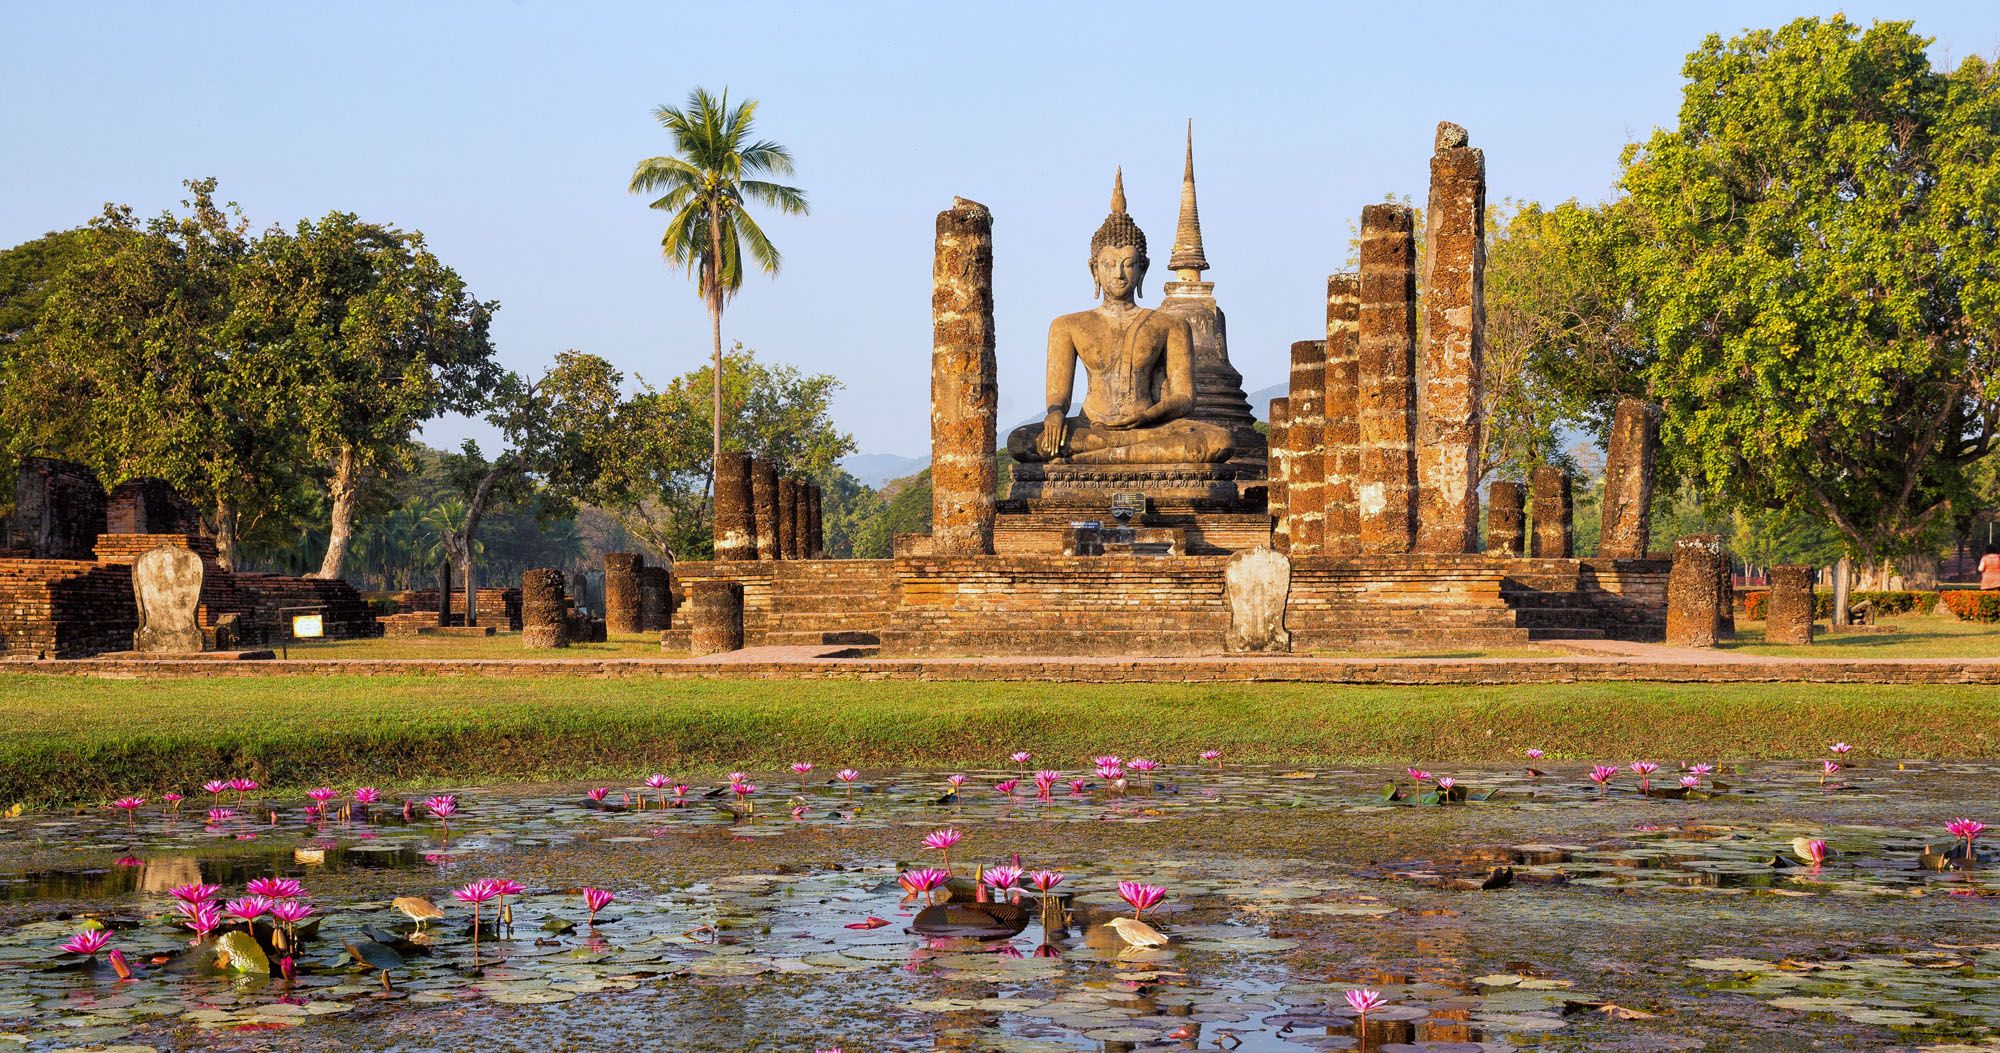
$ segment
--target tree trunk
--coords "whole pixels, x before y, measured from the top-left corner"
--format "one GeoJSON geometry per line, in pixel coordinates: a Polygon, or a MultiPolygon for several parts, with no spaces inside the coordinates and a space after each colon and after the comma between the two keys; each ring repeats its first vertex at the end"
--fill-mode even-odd
{"type": "Polygon", "coordinates": [[[469,540],[463,558],[461,573],[465,598],[465,613],[464,624],[470,626],[477,625],[477,608],[475,575],[469,540]]]}
{"type": "Polygon", "coordinates": [[[1834,602],[1830,625],[1843,628],[1851,624],[1848,607],[1852,575],[1852,558],[1844,554],[1834,567],[1834,602]]]}
{"type": "Polygon", "coordinates": [[[440,562],[438,572],[438,626],[449,626],[449,613],[452,590],[452,560],[449,552],[440,562]]]}
{"type": "Polygon", "coordinates": [[[234,572],[237,561],[237,512],[226,498],[218,498],[215,516],[215,539],[218,553],[217,561],[222,570],[234,572]]]}
{"type": "Polygon", "coordinates": [[[308,576],[326,579],[339,578],[350,542],[359,472],[356,456],[352,448],[344,448],[340,453],[333,478],[329,486],[331,502],[330,532],[326,551],[321,566],[317,572],[308,576]]]}
{"type": "Polygon", "coordinates": [[[457,534],[457,551],[462,564],[466,596],[466,625],[476,625],[476,594],[473,569],[473,556],[476,533],[493,488],[500,476],[512,468],[504,454],[481,478],[469,503],[465,520],[457,534]]]}
{"type": "Polygon", "coordinates": [[[713,481],[718,470],[722,448],[722,343],[720,329],[720,317],[722,309],[722,294],[719,271],[720,255],[720,236],[719,213],[712,202],[709,214],[710,238],[708,297],[712,328],[713,374],[712,428],[713,434],[709,492],[713,494],[713,481]]]}

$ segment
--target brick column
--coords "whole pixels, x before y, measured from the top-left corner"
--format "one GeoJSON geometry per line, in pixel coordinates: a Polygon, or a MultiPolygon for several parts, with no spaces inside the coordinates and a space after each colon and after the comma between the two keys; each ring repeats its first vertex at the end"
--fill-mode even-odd
{"type": "Polygon", "coordinates": [[[1360,300],[1358,314],[1358,417],[1361,460],[1357,486],[1360,551],[1372,554],[1409,553],[1415,541],[1414,385],[1416,322],[1413,212],[1406,206],[1379,204],[1363,208],[1360,251],[1360,300]]]}
{"type": "Polygon", "coordinates": [[[1716,584],[1718,568],[1724,561],[1719,535],[1683,535],[1675,540],[1667,591],[1666,643],[1672,646],[1705,648],[1715,646],[1719,635],[1720,613],[1718,609],[1719,594],[1716,584]]]}
{"type": "Polygon", "coordinates": [[[717,468],[715,481],[713,529],[714,558],[719,561],[755,560],[756,556],[756,538],[752,506],[751,457],[745,453],[724,450],[717,468]]]}
{"type": "Polygon", "coordinates": [[[751,466],[753,521],[756,538],[756,558],[762,562],[780,558],[777,531],[777,474],[775,464],[767,459],[753,458],[751,466]]]}
{"type": "Polygon", "coordinates": [[[1812,641],[1814,617],[1813,568],[1805,565],[1777,565],[1770,568],[1770,588],[1767,596],[1765,642],[1778,644],[1809,645],[1812,641]]]}
{"type": "Polygon", "coordinates": [[[629,634],[640,632],[642,626],[641,613],[640,580],[643,564],[642,557],[635,553],[613,552],[604,556],[605,590],[605,620],[607,633],[629,634]]]}
{"type": "Polygon", "coordinates": [[[670,627],[671,584],[669,571],[664,567],[646,565],[640,569],[640,632],[660,632],[670,627]]]}
{"type": "Polygon", "coordinates": [[[1636,559],[1648,555],[1650,506],[1660,417],[1658,406],[1630,397],[1621,399],[1616,406],[1608,443],[1599,556],[1636,559]]]}
{"type": "Polygon", "coordinates": [[[542,649],[567,647],[569,642],[566,630],[567,613],[562,572],[553,568],[533,568],[524,572],[522,583],[522,637],[524,648],[542,649]]]}
{"type": "Polygon", "coordinates": [[[1536,559],[1565,559],[1573,557],[1571,479],[1567,471],[1557,466],[1544,464],[1535,467],[1531,473],[1532,552],[1536,559]]]}
{"type": "Polygon", "coordinates": [[[933,283],[934,336],[931,401],[933,510],[932,553],[938,556],[990,555],[993,551],[997,391],[993,305],[991,215],[983,205],[955,197],[953,207],[937,216],[933,283]]]}
{"type": "Polygon", "coordinates": [[[691,584],[688,605],[691,656],[700,656],[739,650],[743,647],[743,585],[734,581],[699,581],[691,584]]]}
{"type": "Polygon", "coordinates": [[[1323,545],[1324,415],[1327,352],[1325,340],[1294,341],[1291,348],[1286,437],[1290,458],[1287,470],[1286,504],[1290,552],[1299,555],[1319,554],[1323,545]]]}
{"type": "Polygon", "coordinates": [[[1288,552],[1290,548],[1290,522],[1288,512],[1288,477],[1292,459],[1288,440],[1288,397],[1272,398],[1269,407],[1267,509],[1273,520],[1271,548],[1280,552],[1288,552]]]}
{"type": "Polygon", "coordinates": [[[776,531],[775,545],[778,559],[798,559],[792,540],[795,536],[793,521],[796,509],[796,499],[797,481],[790,477],[783,477],[778,480],[776,495],[776,531]]]}
{"type": "Polygon", "coordinates": [[[803,560],[810,558],[808,547],[810,483],[802,479],[795,480],[790,528],[791,532],[785,542],[790,558],[803,560]]]}
{"type": "Polygon", "coordinates": [[[1358,323],[1360,279],[1357,273],[1338,273],[1328,277],[1325,399],[1323,408],[1322,449],[1322,553],[1346,556],[1360,551],[1358,510],[1356,506],[1356,486],[1361,461],[1358,424],[1358,323]]]}
{"type": "Polygon", "coordinates": [[[1524,487],[1518,482],[1496,481],[1488,486],[1485,550],[1488,555],[1519,558],[1525,552],[1524,487]]]}
{"type": "Polygon", "coordinates": [[[1485,166],[1483,152],[1468,146],[1465,129],[1445,121],[1437,129],[1426,218],[1423,344],[1416,447],[1419,494],[1416,551],[1427,553],[1464,553],[1476,550],[1482,399],[1485,166]]]}
{"type": "Polygon", "coordinates": [[[809,509],[808,552],[810,558],[817,559],[824,558],[824,539],[822,515],[822,505],[823,491],[821,486],[815,483],[810,485],[808,505],[809,509]]]}

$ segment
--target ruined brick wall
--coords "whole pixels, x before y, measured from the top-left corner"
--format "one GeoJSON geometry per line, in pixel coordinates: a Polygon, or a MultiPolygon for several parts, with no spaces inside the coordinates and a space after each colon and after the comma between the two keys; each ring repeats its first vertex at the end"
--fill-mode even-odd
{"type": "Polygon", "coordinates": [[[0,560],[0,657],[78,658],[110,651],[130,651],[138,622],[129,565],[63,560],[0,560]]]}
{"type": "Polygon", "coordinates": [[[1358,315],[1358,414],[1361,461],[1357,487],[1360,551],[1372,554],[1408,553],[1415,541],[1416,518],[1415,411],[1416,293],[1413,212],[1406,206],[1380,204],[1367,206],[1362,213],[1360,255],[1360,301],[1358,315]]]}
{"type": "Polygon", "coordinates": [[[1423,344],[1416,444],[1418,496],[1417,552],[1462,553],[1476,550],[1482,401],[1485,164],[1482,151],[1469,146],[1464,129],[1447,121],[1438,125],[1426,216],[1423,344]]]}
{"type": "Polygon", "coordinates": [[[27,550],[29,558],[45,560],[91,560],[93,542],[106,528],[106,494],[92,472],[81,465],[43,457],[23,457],[16,478],[15,503],[8,546],[27,550]]]}
{"type": "Polygon", "coordinates": [[[1660,415],[1659,408],[1642,400],[1628,397],[1620,400],[1615,409],[1607,453],[1604,496],[1599,551],[1601,555],[1628,558],[1643,558],[1649,553],[1649,522],[1660,415]]]}
{"type": "Polygon", "coordinates": [[[1354,554],[1360,551],[1359,516],[1356,499],[1361,460],[1358,417],[1360,276],[1356,273],[1338,273],[1328,277],[1327,333],[1325,355],[1325,392],[1322,435],[1322,552],[1332,555],[1354,554]]]}
{"type": "MultiPolygon", "coordinates": [[[[693,583],[708,580],[733,580],[743,585],[745,638],[747,646],[840,643],[872,644],[877,640],[897,602],[896,580],[891,559],[804,561],[752,564],[695,561],[676,564],[675,589],[682,597],[693,583]]],[[[684,624],[686,618],[677,613],[676,624],[684,624]]]]}
{"type": "Polygon", "coordinates": [[[931,408],[933,513],[932,520],[933,551],[943,555],[976,555],[992,553],[997,449],[997,390],[992,278],[992,216],[983,205],[960,198],[937,216],[933,285],[934,346],[932,364],[931,408]]]}
{"type": "Polygon", "coordinates": [[[1582,590],[1596,613],[1596,625],[1611,639],[1651,642],[1661,641],[1665,633],[1667,593],[1671,562],[1663,559],[1618,559],[1600,557],[1580,561],[1582,590]]]}
{"type": "Polygon", "coordinates": [[[138,478],[125,481],[113,488],[108,496],[104,534],[196,534],[202,530],[199,517],[192,505],[179,495],[167,481],[155,478],[138,478]]]}
{"type": "MultiPolygon", "coordinates": [[[[519,588],[484,587],[477,589],[477,608],[482,625],[490,623],[496,611],[501,612],[502,620],[495,626],[517,631],[522,628],[522,594],[519,588]]],[[[441,607],[435,587],[397,592],[391,598],[400,613],[424,612],[433,626],[438,625],[437,614],[441,607]]],[[[449,599],[450,609],[447,624],[463,624],[463,589],[454,589],[449,599]]]]}
{"type": "Polygon", "coordinates": [[[1290,350],[1290,380],[1287,398],[1287,420],[1284,437],[1287,449],[1286,511],[1289,551],[1296,554],[1318,554],[1324,541],[1324,417],[1327,345],[1325,340],[1294,341],[1290,350]]]}
{"type": "Polygon", "coordinates": [[[967,654],[1073,654],[1140,655],[1220,653],[1228,623],[1223,577],[1228,557],[999,557],[980,559],[920,558],[895,561],[901,602],[882,638],[884,655],[967,654]]]}

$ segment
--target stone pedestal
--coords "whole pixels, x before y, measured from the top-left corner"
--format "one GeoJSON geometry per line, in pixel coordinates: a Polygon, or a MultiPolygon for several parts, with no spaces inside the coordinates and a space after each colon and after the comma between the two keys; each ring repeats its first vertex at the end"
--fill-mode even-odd
{"type": "Polygon", "coordinates": [[[142,553],[132,562],[131,577],[138,613],[138,626],[133,639],[133,650],[144,653],[201,653],[205,647],[198,617],[204,571],[201,557],[190,549],[165,545],[142,553]]]}
{"type": "Polygon", "coordinates": [[[1808,645],[1812,642],[1814,619],[1813,568],[1805,565],[1778,565],[1770,568],[1770,587],[1766,605],[1766,643],[1808,645]]]}
{"type": "Polygon", "coordinates": [[[1289,442],[1289,398],[1282,397],[1271,399],[1269,409],[1269,454],[1267,490],[1267,507],[1272,520],[1271,547],[1281,553],[1290,550],[1289,477],[1292,460],[1289,442]]]}
{"type": "Polygon", "coordinates": [[[1630,397],[1619,400],[1614,413],[1607,453],[1599,555],[1611,558],[1639,559],[1648,556],[1650,507],[1660,418],[1658,406],[1630,397]]]}
{"type": "Polygon", "coordinates": [[[1482,151],[1469,147],[1464,129],[1447,121],[1438,125],[1426,214],[1423,348],[1417,421],[1418,524],[1415,551],[1455,555],[1476,549],[1482,399],[1485,166],[1482,151]]]}
{"type": "Polygon", "coordinates": [[[1716,585],[1719,568],[1725,563],[1720,538],[1716,535],[1685,535],[1675,540],[1667,593],[1666,643],[1671,646],[1702,648],[1712,647],[1717,643],[1721,617],[1718,607],[1719,595],[1716,585]]]}
{"type": "Polygon", "coordinates": [[[761,458],[753,458],[751,468],[753,523],[756,539],[756,558],[761,561],[778,560],[780,549],[777,533],[778,522],[777,518],[778,480],[775,463],[761,458]]]}
{"type": "Polygon", "coordinates": [[[740,650],[743,645],[743,587],[741,583],[730,581],[703,581],[691,583],[686,611],[689,617],[690,641],[690,655],[699,656],[740,650]]]}
{"type": "Polygon", "coordinates": [[[997,442],[997,389],[993,306],[991,215],[983,205],[957,197],[952,207],[937,216],[933,284],[934,335],[931,400],[933,514],[932,521],[933,550],[940,556],[992,554],[997,442]]]}
{"type": "Polygon", "coordinates": [[[1488,486],[1487,532],[1485,542],[1485,550],[1488,555],[1518,558],[1525,554],[1524,488],[1519,482],[1495,481],[1488,486]]]}
{"type": "Polygon", "coordinates": [[[642,566],[640,573],[640,631],[649,633],[664,631],[671,626],[671,579],[669,571],[664,567],[642,566]]]}
{"type": "Polygon", "coordinates": [[[751,478],[751,456],[746,453],[724,450],[718,465],[715,480],[713,534],[715,560],[755,560],[757,551],[753,509],[753,488],[751,478]]]}
{"type": "Polygon", "coordinates": [[[563,648],[568,646],[567,617],[563,576],[560,570],[552,568],[533,568],[524,572],[522,582],[522,635],[524,647],[531,649],[563,648]]]}
{"type": "Polygon", "coordinates": [[[1357,486],[1360,551],[1369,554],[1397,554],[1410,552],[1416,533],[1415,401],[1416,299],[1413,212],[1407,206],[1379,204],[1363,208],[1360,245],[1360,301],[1358,315],[1358,414],[1361,462],[1357,486]]]}
{"type": "Polygon", "coordinates": [[[795,518],[797,505],[797,480],[790,477],[782,477],[778,480],[776,508],[776,535],[777,558],[786,560],[797,559],[795,518]]]}
{"type": "Polygon", "coordinates": [[[1322,549],[1324,537],[1323,514],[1325,398],[1327,341],[1309,340],[1291,344],[1286,436],[1288,451],[1286,510],[1290,553],[1300,555],[1317,555],[1322,549]]]}
{"type": "Polygon", "coordinates": [[[605,582],[605,606],[604,615],[607,633],[628,634],[640,632],[643,626],[641,610],[641,575],[643,567],[642,557],[635,553],[613,552],[604,556],[605,582]]]}
{"type": "Polygon", "coordinates": [[[1224,646],[1229,652],[1290,652],[1291,637],[1284,624],[1291,579],[1291,563],[1285,555],[1266,548],[1257,548],[1232,554],[1225,570],[1225,594],[1230,618],[1224,646]]]}
{"type": "Polygon", "coordinates": [[[1532,550],[1535,557],[1542,559],[1567,559],[1573,557],[1572,517],[1573,513],[1571,479],[1567,471],[1557,466],[1544,464],[1535,467],[1531,473],[1532,550]]]}
{"type": "Polygon", "coordinates": [[[1351,555],[1360,552],[1359,514],[1356,504],[1356,487],[1361,463],[1358,418],[1358,327],[1360,278],[1357,273],[1338,273],[1328,277],[1326,357],[1322,439],[1322,528],[1321,551],[1329,555],[1351,555]]]}

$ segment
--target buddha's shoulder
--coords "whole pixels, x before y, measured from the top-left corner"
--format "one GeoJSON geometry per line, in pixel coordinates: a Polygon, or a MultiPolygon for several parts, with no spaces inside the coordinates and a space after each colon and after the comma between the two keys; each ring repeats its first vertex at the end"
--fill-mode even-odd
{"type": "Polygon", "coordinates": [[[1050,328],[1051,332],[1066,332],[1095,329],[1101,324],[1100,314],[1092,308],[1080,311],[1059,315],[1051,321],[1050,328]]]}

